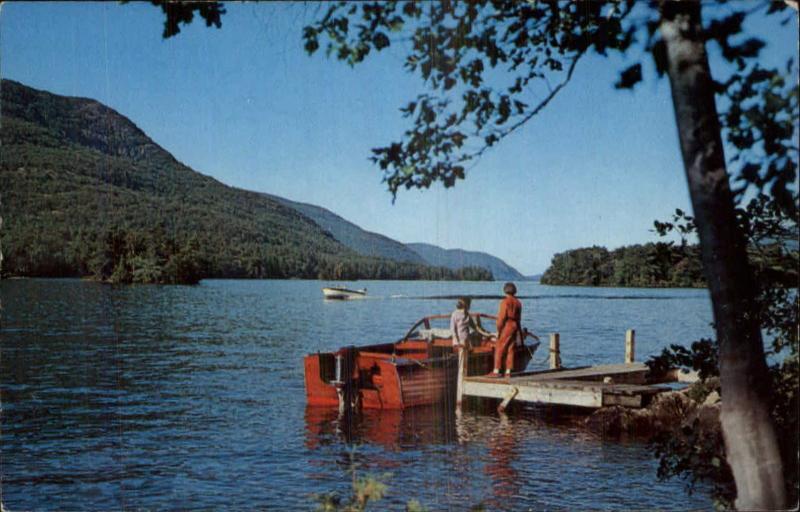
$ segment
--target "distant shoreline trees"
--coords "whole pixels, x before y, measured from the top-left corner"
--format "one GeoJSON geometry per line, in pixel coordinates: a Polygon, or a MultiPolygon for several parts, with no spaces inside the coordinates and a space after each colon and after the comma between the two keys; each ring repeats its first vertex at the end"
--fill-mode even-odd
{"type": "MultiPolygon", "coordinates": [[[[662,242],[624,246],[613,250],[600,246],[587,247],[570,250],[554,255],[550,265],[540,279],[541,284],[550,285],[666,288],[703,288],[707,286],[703,272],[699,246],[690,244],[676,245],[662,242]]],[[[748,252],[750,259],[758,271],[760,281],[764,287],[796,288],[798,280],[797,259],[797,250],[786,249],[790,246],[789,238],[784,237],[757,241],[752,239],[748,252]]],[[[771,228],[770,233],[777,234],[777,228],[771,228]]]]}
{"type": "Polygon", "coordinates": [[[67,234],[50,230],[14,229],[4,235],[5,258],[2,268],[2,276],[49,277],[84,277],[111,283],[195,284],[204,278],[223,278],[352,280],[365,279],[489,281],[493,279],[491,272],[481,267],[466,267],[455,270],[418,264],[357,255],[350,257],[323,255],[253,244],[227,248],[223,251],[211,251],[220,245],[209,239],[205,240],[195,234],[188,236],[173,236],[158,228],[146,230],[127,227],[114,227],[98,233],[81,229],[67,234]]]}
{"type": "Polygon", "coordinates": [[[604,247],[596,246],[571,250],[556,254],[553,258],[550,266],[543,275],[540,282],[547,285],[601,286],[614,287],[652,287],[702,288],[706,286],[698,247],[694,245],[675,246],[667,243],[660,242],[626,246],[610,251],[604,247]]]}

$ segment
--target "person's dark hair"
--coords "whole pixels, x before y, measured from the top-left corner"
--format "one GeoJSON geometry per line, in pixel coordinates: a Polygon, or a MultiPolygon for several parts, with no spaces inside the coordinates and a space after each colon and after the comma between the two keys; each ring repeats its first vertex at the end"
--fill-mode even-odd
{"type": "Polygon", "coordinates": [[[462,297],[458,299],[457,304],[457,309],[468,309],[471,303],[471,299],[467,297],[462,297]]]}
{"type": "Polygon", "coordinates": [[[504,284],[503,290],[505,294],[515,295],[517,293],[517,289],[513,282],[508,282],[504,284]]]}

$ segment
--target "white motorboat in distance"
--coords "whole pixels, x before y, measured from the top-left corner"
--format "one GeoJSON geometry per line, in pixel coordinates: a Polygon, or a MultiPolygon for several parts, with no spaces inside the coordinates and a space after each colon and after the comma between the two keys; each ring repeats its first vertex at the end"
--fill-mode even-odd
{"type": "Polygon", "coordinates": [[[367,292],[366,288],[355,290],[344,287],[332,286],[334,287],[323,287],[322,291],[325,299],[338,299],[342,300],[351,299],[364,298],[367,292]]]}

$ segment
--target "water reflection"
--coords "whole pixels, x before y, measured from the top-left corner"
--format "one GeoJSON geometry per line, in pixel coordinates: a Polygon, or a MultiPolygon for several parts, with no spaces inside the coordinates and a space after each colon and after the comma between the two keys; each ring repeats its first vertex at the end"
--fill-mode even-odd
{"type": "Polygon", "coordinates": [[[508,504],[510,498],[517,495],[520,489],[519,476],[515,468],[515,462],[519,455],[518,441],[513,430],[508,417],[505,413],[501,413],[498,424],[488,439],[489,451],[489,461],[485,468],[485,473],[491,478],[493,499],[488,502],[491,507],[500,507],[508,504]]]}
{"type": "MultiPolygon", "coordinates": [[[[473,504],[500,510],[516,510],[525,502],[523,484],[530,487],[531,479],[540,476],[537,465],[524,463],[544,456],[552,457],[560,444],[592,440],[580,434],[577,426],[584,415],[565,413],[556,424],[545,421],[552,412],[537,408],[515,408],[512,416],[494,413],[495,404],[490,401],[468,401],[463,409],[452,410],[439,406],[422,407],[403,410],[370,410],[340,415],[336,408],[305,407],[305,448],[314,453],[327,450],[339,453],[339,467],[347,465],[382,470],[397,469],[399,463],[389,453],[426,453],[425,466],[439,466],[432,472],[445,477],[440,482],[446,503],[461,502],[469,496],[473,504]],[[531,437],[535,438],[538,446],[536,457],[531,457],[531,437]],[[520,466],[526,469],[520,475],[520,466]]],[[[405,482],[402,488],[389,491],[400,496],[414,497],[419,490],[405,482]]],[[[423,477],[432,470],[428,469],[412,478],[423,477]]]]}
{"type": "Polygon", "coordinates": [[[405,410],[364,410],[358,413],[339,414],[337,408],[315,407],[307,406],[305,411],[306,429],[306,439],[305,446],[310,449],[334,443],[378,445],[387,450],[397,451],[405,448],[436,444],[450,444],[464,441],[466,437],[460,439],[459,431],[463,433],[465,429],[460,418],[439,406],[418,407],[405,410]]]}
{"type": "Polygon", "coordinates": [[[338,475],[340,492],[347,494],[354,472],[360,476],[390,474],[387,500],[401,509],[407,499],[418,499],[432,510],[466,510],[476,506],[491,510],[535,510],[552,507],[554,503],[564,509],[581,509],[588,505],[601,509],[640,509],[642,503],[661,503],[661,509],[679,509],[703,507],[708,502],[697,494],[690,501],[675,487],[672,491],[654,483],[654,460],[644,444],[602,440],[581,427],[586,411],[530,407],[518,407],[509,414],[496,414],[493,403],[469,401],[463,411],[446,410],[441,407],[416,408],[403,411],[364,411],[360,414],[340,416],[335,408],[306,407],[305,412],[305,447],[315,466],[314,478],[321,482],[329,482],[338,475]]]}

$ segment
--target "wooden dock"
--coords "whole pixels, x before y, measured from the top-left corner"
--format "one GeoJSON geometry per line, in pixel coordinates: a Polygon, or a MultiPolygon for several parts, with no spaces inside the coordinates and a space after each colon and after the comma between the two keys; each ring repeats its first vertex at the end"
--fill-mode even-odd
{"type": "Polygon", "coordinates": [[[652,396],[667,389],[645,384],[648,367],[642,363],[605,365],[572,369],[551,370],[513,375],[509,378],[492,378],[484,376],[465,377],[463,395],[488,398],[507,399],[510,395],[513,400],[535,403],[576,406],[597,408],[612,405],[621,405],[629,407],[641,407],[647,404],[652,396]]]}
{"type": "Polygon", "coordinates": [[[692,382],[696,377],[674,371],[657,379],[649,374],[649,369],[645,364],[634,362],[634,330],[626,333],[625,363],[571,368],[561,368],[559,337],[556,333],[550,336],[550,370],[519,373],[508,377],[466,376],[463,380],[463,396],[502,399],[498,410],[503,411],[511,400],[530,403],[598,408],[617,405],[634,408],[645,407],[655,395],[671,388],[654,385],[667,382],[692,382]]]}

